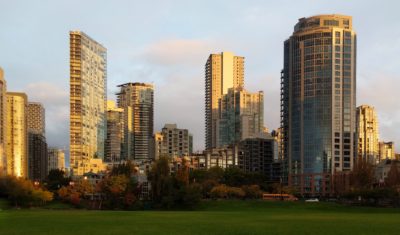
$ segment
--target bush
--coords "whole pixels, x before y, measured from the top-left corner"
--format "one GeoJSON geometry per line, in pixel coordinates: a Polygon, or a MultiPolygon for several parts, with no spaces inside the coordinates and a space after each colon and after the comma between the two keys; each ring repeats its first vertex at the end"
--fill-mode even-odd
{"type": "Polygon", "coordinates": [[[0,187],[1,195],[7,197],[17,206],[23,206],[42,205],[49,201],[53,200],[53,194],[50,192],[40,188],[35,188],[33,184],[30,180],[26,180],[21,178],[17,178],[12,176],[7,176],[0,178],[0,187]]]}
{"type": "Polygon", "coordinates": [[[242,189],[245,193],[245,197],[249,199],[256,199],[261,198],[263,193],[258,185],[245,185],[241,187],[242,189]]]}
{"type": "Polygon", "coordinates": [[[245,193],[241,188],[234,187],[230,187],[223,184],[221,185],[216,186],[211,190],[211,194],[210,192],[212,198],[217,199],[217,198],[224,199],[233,198],[240,199],[244,198],[246,194],[245,193]]]}
{"type": "Polygon", "coordinates": [[[185,187],[185,192],[183,196],[183,203],[186,208],[193,209],[198,205],[202,197],[202,189],[201,185],[197,184],[194,183],[185,187]]]}

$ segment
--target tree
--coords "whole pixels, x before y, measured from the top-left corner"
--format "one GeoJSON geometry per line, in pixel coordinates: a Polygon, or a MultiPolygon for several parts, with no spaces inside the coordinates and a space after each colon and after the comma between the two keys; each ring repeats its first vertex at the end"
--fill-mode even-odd
{"type": "Polygon", "coordinates": [[[260,189],[260,186],[256,185],[244,185],[241,187],[244,192],[245,192],[245,197],[251,199],[256,199],[261,198],[263,193],[260,189]]]}
{"type": "Polygon", "coordinates": [[[151,183],[152,189],[153,198],[155,202],[161,202],[164,196],[169,194],[172,182],[170,174],[170,169],[169,162],[168,158],[164,157],[160,157],[157,161],[154,162],[150,171],[148,175],[148,179],[149,179],[151,183]]]}
{"type": "Polygon", "coordinates": [[[111,171],[111,175],[125,175],[128,177],[129,177],[137,171],[135,166],[131,161],[127,161],[126,163],[119,164],[113,167],[111,171]]]}
{"type": "Polygon", "coordinates": [[[53,195],[52,193],[41,188],[35,188],[32,182],[28,180],[22,178],[18,178],[11,176],[7,176],[0,179],[0,190],[3,196],[7,196],[15,205],[16,207],[21,206],[43,205],[47,202],[53,200],[53,195]]]}
{"type": "Polygon", "coordinates": [[[238,168],[236,167],[232,167],[225,169],[225,170],[223,174],[223,181],[226,185],[233,186],[239,186],[244,185],[246,180],[246,176],[244,172],[238,168]]]}
{"type": "Polygon", "coordinates": [[[181,167],[177,170],[176,175],[175,177],[178,182],[184,184],[184,185],[188,185],[189,183],[189,168],[186,163],[186,160],[184,159],[183,158],[181,167]]]}
{"type": "Polygon", "coordinates": [[[216,180],[214,181],[221,182],[219,181],[223,180],[224,175],[224,171],[221,167],[215,166],[217,167],[212,167],[208,169],[207,174],[207,179],[216,180]]]}
{"type": "Polygon", "coordinates": [[[61,170],[57,169],[53,169],[51,170],[50,170],[48,175],[46,179],[47,187],[48,189],[52,191],[56,191],[62,187],[63,186],[67,186],[71,180],[67,177],[65,177],[65,172],[61,170]]]}
{"type": "Polygon", "coordinates": [[[352,183],[353,189],[369,189],[371,188],[373,184],[375,179],[374,174],[374,169],[373,165],[369,163],[366,159],[359,157],[355,162],[354,167],[352,173],[352,183]]]}
{"type": "Polygon", "coordinates": [[[396,162],[392,160],[391,162],[391,166],[386,179],[385,180],[385,184],[389,187],[394,187],[400,185],[400,173],[397,166],[396,162]]]}

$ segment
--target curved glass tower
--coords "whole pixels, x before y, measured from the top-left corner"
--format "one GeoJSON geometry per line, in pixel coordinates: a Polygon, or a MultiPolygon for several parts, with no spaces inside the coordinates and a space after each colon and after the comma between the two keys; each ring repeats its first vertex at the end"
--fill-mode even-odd
{"type": "Polygon", "coordinates": [[[348,171],[352,169],[354,159],[354,148],[356,97],[356,35],[352,28],[352,20],[351,16],[335,15],[319,15],[307,18],[301,18],[294,28],[293,35],[284,42],[284,66],[281,77],[281,108],[282,148],[284,156],[286,178],[289,185],[297,188],[303,195],[325,195],[331,192],[332,173],[339,171],[348,171]]]}

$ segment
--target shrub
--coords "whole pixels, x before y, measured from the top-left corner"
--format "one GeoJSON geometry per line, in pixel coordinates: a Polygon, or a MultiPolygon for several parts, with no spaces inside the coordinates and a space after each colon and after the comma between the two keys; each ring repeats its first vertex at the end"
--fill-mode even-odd
{"type": "Polygon", "coordinates": [[[241,187],[242,189],[245,193],[245,197],[251,199],[256,199],[261,198],[263,193],[258,185],[245,185],[241,187]]]}

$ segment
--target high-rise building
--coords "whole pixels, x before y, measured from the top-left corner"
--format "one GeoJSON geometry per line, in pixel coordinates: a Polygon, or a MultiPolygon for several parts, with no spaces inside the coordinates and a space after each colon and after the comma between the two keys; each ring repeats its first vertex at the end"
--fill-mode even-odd
{"type": "Polygon", "coordinates": [[[90,159],[95,158],[104,159],[104,144],[106,137],[106,102],[107,72],[106,49],[100,44],[81,31],[71,31],[70,34],[70,165],[74,175],[82,175],[90,170],[85,167],[90,159]]]}
{"type": "Polygon", "coordinates": [[[6,140],[7,174],[19,177],[28,178],[28,155],[27,150],[28,150],[27,127],[27,97],[25,93],[7,92],[6,95],[6,135],[6,140]]]}
{"type": "Polygon", "coordinates": [[[5,136],[6,132],[6,116],[7,118],[6,109],[6,82],[4,78],[4,73],[1,67],[0,70],[0,176],[6,174],[6,161],[7,159],[5,154],[6,140],[5,136]]]}
{"type": "Polygon", "coordinates": [[[250,93],[243,88],[229,88],[227,94],[222,95],[219,105],[220,115],[217,124],[218,128],[217,141],[217,146],[220,147],[237,143],[238,142],[247,138],[254,138],[263,132],[264,126],[264,96],[262,91],[255,93],[250,93]]]}
{"type": "Polygon", "coordinates": [[[206,149],[214,148],[218,146],[218,134],[219,130],[218,126],[219,118],[219,104],[220,100],[224,94],[227,94],[230,88],[239,88],[244,86],[244,57],[236,56],[229,52],[223,52],[220,54],[211,54],[208,59],[205,66],[205,117],[206,149]]]}
{"type": "Polygon", "coordinates": [[[36,181],[43,181],[47,177],[48,169],[48,160],[47,145],[46,140],[44,135],[36,133],[28,132],[28,175],[29,179],[36,181]]]}
{"type": "Polygon", "coordinates": [[[124,113],[122,108],[117,108],[114,101],[107,101],[107,136],[105,146],[105,162],[119,162],[121,159],[121,155],[124,133],[124,113]]]}
{"type": "Polygon", "coordinates": [[[280,176],[281,166],[279,161],[277,161],[277,147],[276,142],[272,136],[268,138],[250,138],[243,140],[238,143],[238,167],[245,172],[258,173],[264,175],[269,182],[280,182],[280,176]]]}
{"type": "Polygon", "coordinates": [[[356,126],[355,127],[356,101],[356,34],[352,28],[352,17],[340,15],[318,15],[307,18],[301,18],[295,26],[292,36],[284,42],[284,66],[281,76],[281,125],[284,144],[285,174],[290,186],[295,187],[304,195],[327,194],[331,188],[331,173],[352,170],[355,153],[354,147],[356,126]]]}
{"type": "Polygon", "coordinates": [[[277,156],[280,161],[283,159],[283,147],[282,149],[283,144],[282,140],[283,140],[282,132],[282,128],[277,128],[277,129],[271,132],[272,138],[273,136],[276,142],[278,151],[278,155],[277,156]]]}
{"type": "Polygon", "coordinates": [[[63,170],[65,170],[65,155],[64,150],[56,148],[48,148],[48,171],[56,169],[63,170]]]}
{"type": "Polygon", "coordinates": [[[160,132],[156,132],[155,134],[154,132],[152,147],[153,145],[153,149],[152,151],[154,155],[153,154],[152,159],[156,159],[155,160],[159,159],[159,157],[163,156],[166,152],[166,151],[163,139],[164,138],[162,133],[160,132]]]}
{"type": "Polygon", "coordinates": [[[394,146],[394,142],[379,142],[379,161],[382,161],[386,159],[395,159],[395,153],[394,146]]]}
{"type": "Polygon", "coordinates": [[[124,133],[123,156],[123,160],[134,160],[139,161],[152,159],[152,144],[154,120],[154,88],[152,84],[138,83],[127,83],[125,84],[119,85],[120,91],[117,95],[118,102],[118,107],[124,109],[124,133]]]}
{"type": "Polygon", "coordinates": [[[157,159],[161,156],[168,157],[172,159],[174,157],[179,157],[188,156],[192,153],[191,151],[192,147],[191,146],[192,142],[191,139],[191,135],[187,129],[179,129],[176,124],[165,124],[162,129],[161,133],[157,133],[154,135],[155,141],[155,159],[157,159]]]}
{"type": "Polygon", "coordinates": [[[45,136],[45,110],[42,104],[37,102],[29,102],[27,108],[27,112],[28,116],[27,121],[28,128],[28,132],[40,134],[44,136],[45,136]]]}
{"type": "Polygon", "coordinates": [[[361,158],[366,160],[372,164],[376,164],[379,163],[379,136],[378,121],[376,113],[374,107],[366,105],[361,106],[357,107],[356,124],[357,122],[357,157],[361,158]]]}
{"type": "Polygon", "coordinates": [[[47,146],[45,135],[45,109],[41,103],[33,102],[29,102],[27,107],[27,111],[28,141],[28,175],[31,180],[43,180],[46,178],[48,170],[47,169],[48,165],[47,146]]]}

